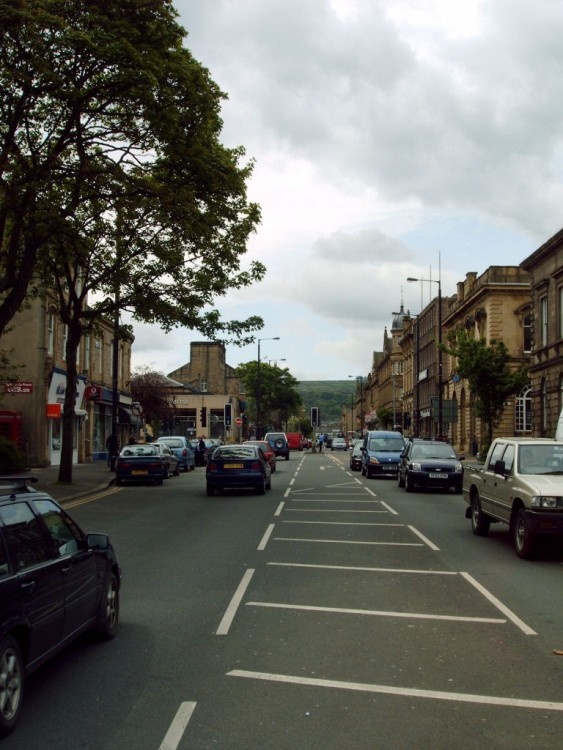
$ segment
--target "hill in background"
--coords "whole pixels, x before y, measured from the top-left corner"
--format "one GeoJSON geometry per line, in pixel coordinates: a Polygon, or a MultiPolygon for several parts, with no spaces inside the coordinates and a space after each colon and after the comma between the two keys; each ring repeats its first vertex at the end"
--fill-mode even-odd
{"type": "Polygon", "coordinates": [[[354,378],[347,380],[323,381],[300,381],[297,389],[302,398],[305,410],[309,413],[312,406],[319,407],[321,416],[321,425],[324,429],[330,426],[339,426],[343,404],[351,405],[356,393],[356,382],[354,378]]]}

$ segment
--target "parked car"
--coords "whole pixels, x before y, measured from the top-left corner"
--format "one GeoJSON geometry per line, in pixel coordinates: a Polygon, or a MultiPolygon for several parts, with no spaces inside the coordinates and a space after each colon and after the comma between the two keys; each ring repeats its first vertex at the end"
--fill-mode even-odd
{"type": "Polygon", "coordinates": [[[249,440],[248,441],[244,441],[243,445],[251,444],[252,445],[256,445],[262,449],[271,468],[272,472],[276,471],[276,459],[275,452],[267,441],[249,440]]]}
{"type": "Polygon", "coordinates": [[[397,472],[398,485],[405,488],[406,492],[411,492],[417,487],[423,489],[430,487],[447,489],[452,488],[461,495],[463,478],[463,465],[451,445],[442,441],[418,439],[410,439],[407,443],[401,456],[397,472]]]}
{"type": "Polygon", "coordinates": [[[264,438],[274,450],[276,457],[280,456],[287,460],[290,458],[290,452],[289,445],[286,434],[282,432],[267,432],[264,438]]]}
{"type": "Polygon", "coordinates": [[[357,442],[350,453],[350,469],[353,471],[361,471],[362,463],[362,447],[363,447],[361,442],[357,442]]]}
{"type": "Polygon", "coordinates": [[[195,470],[195,450],[190,441],[185,436],[162,436],[157,439],[156,443],[165,443],[172,451],[176,456],[178,460],[180,470],[186,471],[195,470]]]}
{"type": "Polygon", "coordinates": [[[217,447],[218,447],[222,444],[221,440],[214,438],[208,438],[203,440],[205,444],[204,459],[204,466],[208,461],[217,447]]]}
{"type": "Polygon", "coordinates": [[[290,450],[294,450],[303,451],[303,437],[301,433],[297,432],[286,432],[286,437],[290,450]]]}
{"type": "Polygon", "coordinates": [[[180,472],[179,466],[179,462],[177,457],[168,446],[165,442],[156,442],[152,444],[157,450],[162,459],[164,466],[164,477],[165,479],[173,475],[178,476],[180,472]]]}
{"type": "Polygon", "coordinates": [[[401,432],[391,431],[368,431],[364,437],[363,445],[361,473],[369,478],[373,475],[392,477],[396,477],[401,454],[405,446],[405,440],[401,432]]]}
{"type": "Polygon", "coordinates": [[[117,456],[115,467],[115,485],[121,485],[126,482],[136,482],[151,483],[162,485],[165,474],[164,462],[156,446],[155,444],[125,445],[117,456]]]}
{"type": "Polygon", "coordinates": [[[347,450],[348,447],[345,438],[341,437],[334,437],[332,441],[331,448],[332,451],[337,450],[347,450]]]}
{"type": "Polygon", "coordinates": [[[211,496],[217,491],[251,488],[258,494],[264,495],[266,490],[271,488],[271,469],[264,453],[258,445],[223,445],[216,448],[206,467],[207,494],[211,496]]]}
{"type": "Polygon", "coordinates": [[[0,735],[6,735],[14,729],[20,716],[26,679],[36,669],[84,632],[92,631],[102,639],[114,638],[118,627],[121,575],[116,553],[107,535],[99,533],[86,534],[56,501],[46,493],[34,491],[29,485],[37,480],[32,477],[0,478],[0,735]]]}

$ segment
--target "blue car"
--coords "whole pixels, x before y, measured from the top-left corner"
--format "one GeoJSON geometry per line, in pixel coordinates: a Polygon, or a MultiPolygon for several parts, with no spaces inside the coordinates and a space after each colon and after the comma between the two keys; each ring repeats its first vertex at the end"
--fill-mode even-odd
{"type": "Polygon", "coordinates": [[[158,438],[157,443],[165,443],[177,457],[180,470],[187,472],[195,469],[195,451],[189,440],[183,436],[163,436],[158,438]]]}
{"type": "Polygon", "coordinates": [[[362,450],[361,474],[369,478],[375,475],[396,478],[401,455],[405,446],[405,440],[401,432],[391,431],[370,431],[365,435],[362,450]]]}
{"type": "Polygon", "coordinates": [[[216,491],[251,489],[257,494],[264,495],[266,491],[271,489],[271,468],[262,449],[258,446],[253,444],[244,444],[242,445],[224,445],[217,447],[207,464],[206,473],[207,495],[212,497],[216,491]]]}
{"type": "Polygon", "coordinates": [[[122,485],[127,482],[144,483],[153,483],[161,486],[165,477],[165,466],[162,458],[156,447],[150,444],[141,444],[137,445],[126,445],[120,452],[116,460],[115,469],[115,485],[122,485]]]}

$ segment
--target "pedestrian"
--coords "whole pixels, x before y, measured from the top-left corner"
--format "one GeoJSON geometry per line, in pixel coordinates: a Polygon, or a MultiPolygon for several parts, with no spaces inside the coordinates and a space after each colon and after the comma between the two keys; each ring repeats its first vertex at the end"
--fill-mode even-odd
{"type": "Polygon", "coordinates": [[[198,459],[198,465],[203,466],[205,463],[205,448],[206,450],[205,442],[203,436],[201,436],[198,445],[197,457],[198,459]]]}
{"type": "Polygon", "coordinates": [[[322,453],[323,446],[325,441],[325,438],[324,434],[320,434],[318,440],[318,442],[319,452],[322,453]]]}
{"type": "Polygon", "coordinates": [[[117,435],[113,433],[108,436],[106,442],[107,456],[108,466],[111,472],[115,470],[115,464],[117,455],[119,451],[119,443],[117,435]]]}

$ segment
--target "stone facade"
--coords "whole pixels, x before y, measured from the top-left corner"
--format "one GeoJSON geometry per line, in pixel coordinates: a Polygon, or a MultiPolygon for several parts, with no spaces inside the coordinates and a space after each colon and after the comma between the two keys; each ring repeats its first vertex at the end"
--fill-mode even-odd
{"type": "Polygon", "coordinates": [[[563,407],[563,230],[561,230],[520,264],[522,268],[531,275],[531,290],[533,314],[532,319],[532,333],[531,360],[529,369],[531,384],[531,397],[534,417],[533,424],[534,436],[554,437],[559,415],[563,407]]]}

